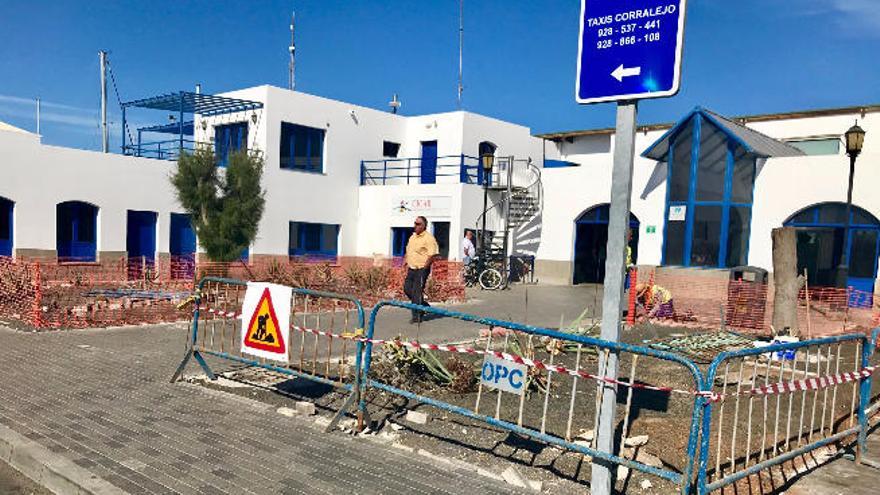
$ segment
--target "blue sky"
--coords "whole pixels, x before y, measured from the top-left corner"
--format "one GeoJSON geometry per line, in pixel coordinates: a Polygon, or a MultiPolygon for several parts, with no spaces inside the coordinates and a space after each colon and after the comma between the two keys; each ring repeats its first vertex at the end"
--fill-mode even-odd
{"type": "MultiPolygon", "coordinates": [[[[98,49],[108,49],[122,101],[203,85],[203,91],[212,93],[264,84],[287,86],[288,15],[294,7],[297,13],[297,90],[384,110],[394,91],[403,101],[402,113],[410,115],[456,109],[458,0],[147,1],[127,2],[4,0],[0,24],[0,120],[31,130],[35,129],[32,97],[43,99],[42,131],[45,143],[96,149],[100,145],[98,49]]],[[[682,91],[674,98],[642,102],[639,117],[641,123],[675,120],[698,103],[727,115],[779,112],[814,108],[879,103],[880,6],[876,0],[689,0],[682,91]]],[[[579,106],[574,102],[579,0],[465,0],[464,109],[527,125],[536,133],[613,126],[614,104],[579,106]]],[[[111,146],[119,146],[118,107],[111,88],[111,146]]]]}

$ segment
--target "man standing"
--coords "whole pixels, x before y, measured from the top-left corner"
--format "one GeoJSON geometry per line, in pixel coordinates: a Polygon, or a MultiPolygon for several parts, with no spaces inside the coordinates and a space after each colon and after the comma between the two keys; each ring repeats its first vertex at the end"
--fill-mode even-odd
{"type": "MultiPolygon", "coordinates": [[[[439,248],[435,237],[426,231],[428,222],[424,216],[418,216],[415,221],[413,233],[409,239],[406,247],[405,260],[408,268],[403,290],[412,303],[418,305],[428,305],[424,298],[424,290],[431,266],[435,258],[439,253],[439,248]]],[[[410,323],[415,323],[421,321],[421,312],[413,310],[410,323]]]]}
{"type": "Polygon", "coordinates": [[[473,231],[466,229],[464,238],[462,242],[462,261],[465,266],[469,265],[474,258],[476,253],[475,247],[473,243],[473,231]]]}

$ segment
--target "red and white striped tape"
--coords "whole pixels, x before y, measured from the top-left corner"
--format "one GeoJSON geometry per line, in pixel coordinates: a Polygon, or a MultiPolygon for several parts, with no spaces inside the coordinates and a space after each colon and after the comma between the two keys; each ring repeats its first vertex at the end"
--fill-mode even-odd
{"type": "Polygon", "coordinates": [[[855,381],[865,378],[870,378],[876,367],[869,366],[860,370],[851,372],[846,372],[836,375],[804,379],[790,382],[781,382],[756,388],[746,391],[741,394],[748,395],[772,395],[799,391],[816,390],[820,390],[832,386],[855,381]]]}
{"type": "MultiPolygon", "coordinates": [[[[788,382],[781,382],[734,393],[722,394],[710,391],[695,391],[638,383],[632,383],[589,373],[582,370],[572,370],[564,366],[545,363],[541,360],[525,358],[521,356],[499,351],[477,349],[458,345],[422,343],[415,341],[406,341],[395,339],[372,339],[356,334],[338,334],[299,326],[291,324],[291,328],[297,331],[334,339],[343,339],[376,345],[395,345],[418,350],[440,351],[476,355],[488,355],[538,369],[554,372],[610,384],[655,391],[705,397],[711,402],[719,402],[729,397],[753,395],[762,396],[810,390],[820,390],[828,387],[871,377],[876,367],[870,366],[857,371],[841,373],[837,375],[812,378],[788,382]]],[[[221,311],[208,307],[207,312],[229,319],[240,317],[240,313],[221,311]]]]}

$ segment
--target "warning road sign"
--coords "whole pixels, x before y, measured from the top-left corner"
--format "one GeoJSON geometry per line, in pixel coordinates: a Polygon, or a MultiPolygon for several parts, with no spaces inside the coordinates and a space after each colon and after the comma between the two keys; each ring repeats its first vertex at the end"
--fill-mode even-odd
{"type": "Polygon", "coordinates": [[[265,358],[284,362],[288,362],[289,322],[290,304],[292,293],[292,288],[274,284],[260,283],[248,283],[242,310],[241,352],[265,358]]]}

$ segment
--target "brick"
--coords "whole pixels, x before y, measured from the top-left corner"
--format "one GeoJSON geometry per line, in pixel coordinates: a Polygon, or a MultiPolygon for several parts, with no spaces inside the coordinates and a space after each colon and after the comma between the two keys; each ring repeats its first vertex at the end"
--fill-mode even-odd
{"type": "Polygon", "coordinates": [[[425,424],[429,421],[429,417],[425,412],[413,411],[411,410],[407,412],[405,419],[409,422],[416,424],[425,424]]]}
{"type": "Polygon", "coordinates": [[[309,416],[316,414],[316,409],[314,404],[310,402],[304,401],[296,401],[296,409],[297,413],[302,415],[309,416]]]}

